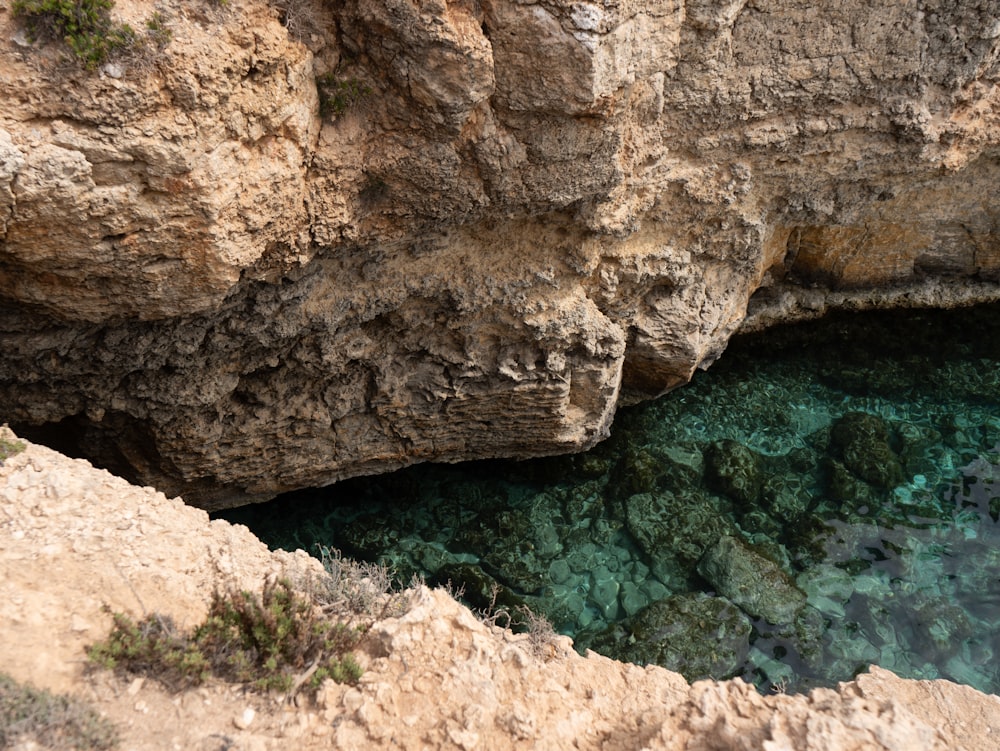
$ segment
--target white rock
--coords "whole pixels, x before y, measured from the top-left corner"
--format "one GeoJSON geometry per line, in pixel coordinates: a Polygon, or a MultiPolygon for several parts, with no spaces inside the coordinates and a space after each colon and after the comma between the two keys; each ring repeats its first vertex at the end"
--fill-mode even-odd
{"type": "Polygon", "coordinates": [[[249,727],[256,717],[256,711],[251,707],[246,707],[242,713],[233,719],[233,723],[238,729],[245,730],[249,727]]]}
{"type": "Polygon", "coordinates": [[[110,62],[103,65],[100,69],[100,73],[114,79],[121,79],[124,74],[124,70],[121,64],[112,62],[110,62]]]}

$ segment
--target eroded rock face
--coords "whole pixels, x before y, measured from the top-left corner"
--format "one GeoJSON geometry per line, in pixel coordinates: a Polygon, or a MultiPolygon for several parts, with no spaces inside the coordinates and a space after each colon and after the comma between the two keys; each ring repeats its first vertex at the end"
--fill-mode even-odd
{"type": "MultiPolygon", "coordinates": [[[[259,0],[221,9],[206,3],[162,3],[173,36],[159,63],[86,73],[58,62],[59,47],[6,43],[0,52],[0,328],[4,350],[0,376],[4,420],[76,437],[95,460],[210,508],[426,460],[535,455],[584,449],[605,436],[618,401],[662,394],[714,360],[750,311],[749,326],[820,313],[829,305],[949,304],[1000,297],[1000,252],[993,188],[1000,177],[997,73],[1000,1],[836,3],[821,10],[786,1],[525,4],[350,0],[334,7],[297,3],[298,21],[259,0]],[[322,119],[315,77],[326,74],[368,93],[322,119]]],[[[116,10],[139,26],[154,8],[136,1],[116,10]]],[[[16,20],[0,14],[0,40],[16,37],[16,20]]]]}

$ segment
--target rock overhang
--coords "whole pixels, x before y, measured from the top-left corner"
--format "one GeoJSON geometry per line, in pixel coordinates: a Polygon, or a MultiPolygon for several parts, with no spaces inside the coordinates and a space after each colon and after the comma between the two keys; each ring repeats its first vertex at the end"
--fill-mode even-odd
{"type": "Polygon", "coordinates": [[[301,44],[262,1],[213,17],[170,5],[173,40],[156,70],[120,78],[80,71],[63,78],[24,51],[6,57],[5,116],[0,117],[0,206],[6,419],[21,425],[74,425],[95,459],[207,506],[226,505],[421,461],[581,451],[606,435],[617,404],[677,387],[717,357],[752,306],[754,323],[814,314],[830,305],[950,304],[998,297],[997,211],[989,189],[998,178],[996,58],[996,3],[970,2],[909,15],[893,4],[842,4],[824,15],[791,3],[571,3],[399,4],[357,0],[322,16],[340,35],[319,34],[301,44]],[[346,112],[321,119],[315,77],[326,74],[362,85],[370,93],[346,112]]]}

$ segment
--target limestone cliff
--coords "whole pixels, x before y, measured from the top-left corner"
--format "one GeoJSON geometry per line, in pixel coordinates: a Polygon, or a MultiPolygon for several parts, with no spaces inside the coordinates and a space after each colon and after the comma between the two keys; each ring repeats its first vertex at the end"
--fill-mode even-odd
{"type": "Polygon", "coordinates": [[[58,44],[31,43],[8,8],[0,9],[0,396],[0,419],[80,442],[94,460],[210,508],[422,461],[545,454],[583,449],[605,436],[619,400],[648,397],[680,384],[717,357],[750,311],[750,327],[839,305],[949,304],[1000,297],[1000,243],[993,189],[1000,178],[1000,0],[839,0],[818,5],[784,0],[541,1],[233,0],[229,3],[130,0],[114,11],[136,25],[162,12],[172,40],[160,54],[86,70],[66,63],[58,44]]]}

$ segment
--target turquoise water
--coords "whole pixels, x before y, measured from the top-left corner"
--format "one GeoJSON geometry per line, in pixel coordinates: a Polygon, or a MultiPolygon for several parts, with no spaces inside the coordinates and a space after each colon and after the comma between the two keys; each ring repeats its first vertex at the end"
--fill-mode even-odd
{"type": "Polygon", "coordinates": [[[682,388],[652,403],[620,411],[610,439],[586,454],[525,462],[493,461],[450,466],[430,465],[285,496],[269,504],[227,512],[226,519],[247,524],[271,546],[314,550],[317,543],[337,548],[352,556],[389,563],[404,580],[416,572],[432,583],[452,583],[474,607],[531,608],[587,648],[621,659],[663,665],[692,678],[742,676],[762,690],[800,690],[848,679],[874,662],[908,678],[949,678],[988,692],[1000,691],[1000,306],[962,310],[845,315],[734,340],[718,363],[682,388]]]}

